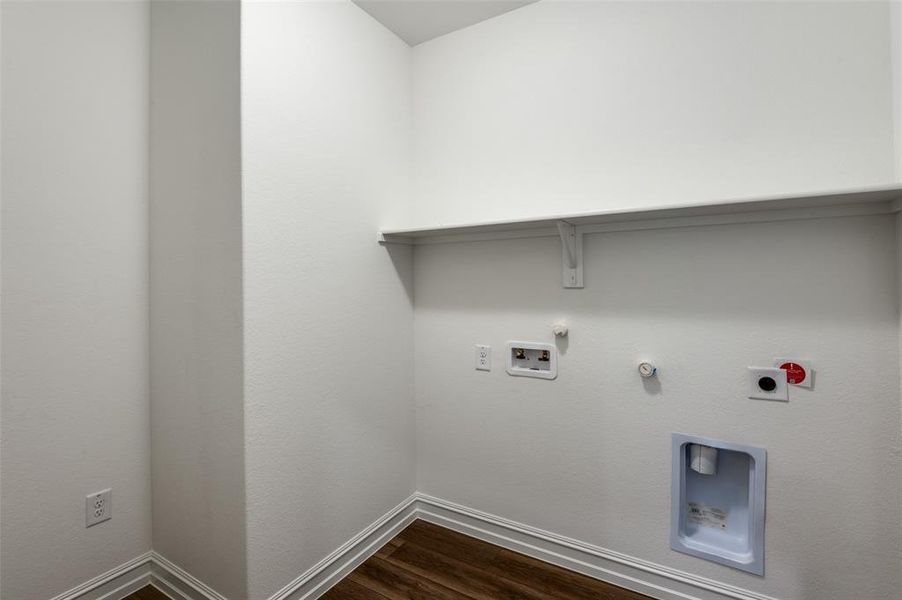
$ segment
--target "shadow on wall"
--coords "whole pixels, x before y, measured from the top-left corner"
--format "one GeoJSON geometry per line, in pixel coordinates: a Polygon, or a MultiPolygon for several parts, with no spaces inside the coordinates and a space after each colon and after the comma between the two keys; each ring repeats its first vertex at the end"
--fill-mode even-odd
{"type": "Polygon", "coordinates": [[[883,230],[892,229],[893,221],[880,216],[597,234],[585,235],[585,290],[565,290],[560,285],[560,242],[553,238],[543,238],[418,246],[415,260],[416,304],[417,310],[492,311],[511,313],[550,310],[603,316],[633,313],[639,318],[768,319],[779,320],[872,319],[884,311],[886,320],[895,323],[896,315],[886,311],[886,296],[896,294],[893,236],[883,230]],[[424,271],[442,274],[434,277],[424,271]]]}
{"type": "Polygon", "coordinates": [[[556,237],[419,246],[414,261],[419,489],[531,525],[665,565],[775,596],[799,598],[851,598],[862,585],[877,598],[898,587],[900,479],[896,259],[894,218],[873,216],[596,234],[585,236],[585,290],[561,288],[561,246],[556,237]],[[766,580],[673,552],[661,540],[668,527],[669,439],[674,430],[764,446],[768,451],[766,580]],[[508,377],[497,365],[489,375],[473,370],[472,343],[499,345],[510,339],[551,341],[551,326],[564,315],[570,328],[567,354],[554,383],[508,377]],[[818,390],[792,389],[790,403],[747,400],[747,367],[796,350],[816,362],[818,390]],[[642,381],[635,368],[640,360],[652,360],[659,368],[659,377],[642,381]],[[888,375],[884,378],[862,378],[857,375],[872,367],[888,375]]]}
{"type": "Polygon", "coordinates": [[[393,265],[406,294],[408,301],[412,304],[414,300],[413,269],[413,250],[411,246],[398,244],[386,244],[384,247],[393,265]]]}

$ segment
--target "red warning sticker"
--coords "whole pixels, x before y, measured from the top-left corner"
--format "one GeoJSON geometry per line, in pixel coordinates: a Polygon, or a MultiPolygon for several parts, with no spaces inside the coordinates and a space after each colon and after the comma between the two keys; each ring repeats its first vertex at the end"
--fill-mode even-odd
{"type": "Polygon", "coordinates": [[[793,362],[784,362],[778,366],[787,372],[787,383],[797,385],[804,383],[808,375],[806,369],[800,364],[793,362]]]}

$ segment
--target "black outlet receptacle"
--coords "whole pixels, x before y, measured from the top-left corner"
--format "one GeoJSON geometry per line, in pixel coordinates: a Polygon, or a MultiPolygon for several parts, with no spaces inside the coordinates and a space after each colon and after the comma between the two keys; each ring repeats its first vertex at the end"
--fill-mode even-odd
{"type": "Polygon", "coordinates": [[[766,375],[765,377],[759,378],[758,383],[759,388],[764,391],[768,392],[772,392],[777,388],[777,383],[775,379],[766,375]]]}

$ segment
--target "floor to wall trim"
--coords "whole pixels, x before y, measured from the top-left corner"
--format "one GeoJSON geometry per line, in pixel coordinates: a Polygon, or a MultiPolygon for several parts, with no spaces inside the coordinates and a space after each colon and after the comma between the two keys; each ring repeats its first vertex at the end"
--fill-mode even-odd
{"type": "Polygon", "coordinates": [[[387,542],[416,519],[416,504],[417,496],[415,493],[345,543],[328,556],[269,598],[269,600],[312,600],[320,596],[376,552],[387,542]]]}
{"type": "Polygon", "coordinates": [[[55,596],[50,600],[118,600],[145,586],[150,582],[152,553],[147,552],[59,595],[55,596]]]}
{"type": "MultiPolygon", "coordinates": [[[[415,493],[385,514],[272,596],[267,600],[314,600],[322,595],[412,522],[418,518],[529,556],[662,600],[777,600],[776,598],[664,566],[549,532],[425,494],[415,493]]],[[[57,600],[119,600],[149,583],[174,600],[228,600],[222,595],[158,553],[149,552],[52,599],[57,600]]]]}
{"type": "Polygon", "coordinates": [[[228,600],[212,588],[155,551],[152,553],[151,574],[151,584],[173,600],[228,600]]]}
{"type": "Polygon", "coordinates": [[[776,600],[775,598],[695,575],[572,539],[424,494],[417,494],[417,517],[427,521],[592,577],[662,600],[776,600]]]}

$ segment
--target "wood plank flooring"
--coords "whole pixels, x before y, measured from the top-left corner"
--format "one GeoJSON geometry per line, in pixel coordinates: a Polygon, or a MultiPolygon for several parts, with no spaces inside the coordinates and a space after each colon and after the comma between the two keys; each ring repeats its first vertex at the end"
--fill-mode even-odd
{"type": "Polygon", "coordinates": [[[646,596],[605,583],[481,541],[423,521],[418,520],[408,527],[323,596],[327,600],[497,600],[501,599],[620,600],[649,600],[646,596]]]}
{"type": "MultiPolygon", "coordinates": [[[[605,583],[481,541],[423,521],[418,520],[409,526],[323,596],[327,600],[646,600],[646,596],[605,583]]],[[[124,600],[168,600],[166,596],[148,586],[124,600]]]]}
{"type": "Polygon", "coordinates": [[[152,586],[147,586],[143,588],[125,598],[124,600],[170,600],[168,596],[165,595],[152,586]]]}

